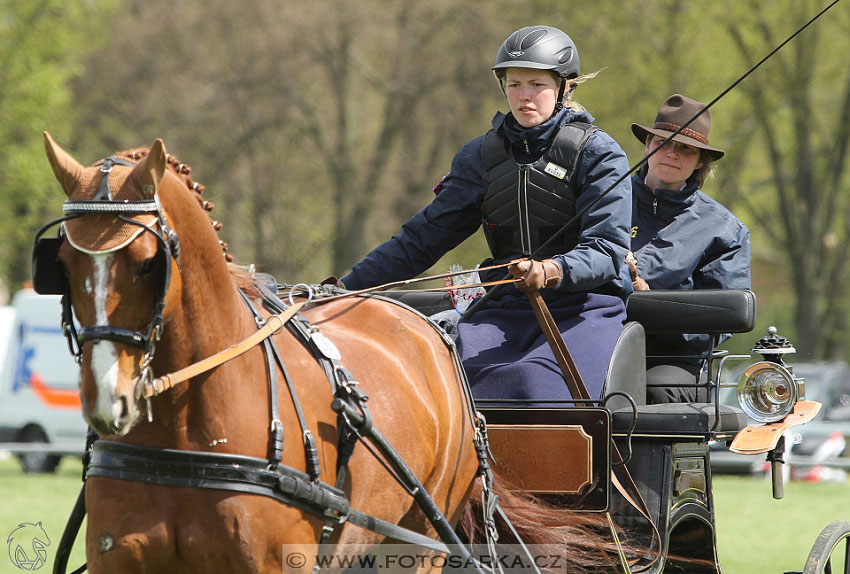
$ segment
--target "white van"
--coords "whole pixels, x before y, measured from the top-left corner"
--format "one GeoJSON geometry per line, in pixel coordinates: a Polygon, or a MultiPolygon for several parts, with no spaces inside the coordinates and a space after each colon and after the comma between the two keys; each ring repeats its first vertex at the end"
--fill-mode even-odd
{"type": "Polygon", "coordinates": [[[82,417],[79,394],[79,368],[69,352],[66,340],[61,331],[61,297],[53,295],[38,295],[29,288],[15,293],[10,306],[0,308],[0,450],[15,452],[26,472],[53,472],[62,455],[80,455],[84,452],[87,427],[82,417]]]}

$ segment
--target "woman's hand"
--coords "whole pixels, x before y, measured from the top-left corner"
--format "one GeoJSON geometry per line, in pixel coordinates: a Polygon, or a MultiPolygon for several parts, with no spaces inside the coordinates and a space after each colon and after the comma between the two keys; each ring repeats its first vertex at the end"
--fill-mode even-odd
{"type": "Polygon", "coordinates": [[[321,281],[320,285],[327,285],[335,287],[341,289],[346,289],[345,285],[342,282],[337,276],[331,275],[321,281]]]}
{"type": "Polygon", "coordinates": [[[635,291],[649,291],[650,288],[647,282],[639,276],[637,268],[637,261],[633,254],[630,250],[626,257],[626,262],[629,268],[632,284],[635,291]]]}
{"type": "Polygon", "coordinates": [[[540,261],[524,259],[513,261],[508,268],[509,273],[516,279],[522,280],[516,284],[517,288],[522,292],[539,290],[543,288],[550,288],[558,286],[563,278],[563,270],[560,264],[554,259],[548,259],[540,261]]]}

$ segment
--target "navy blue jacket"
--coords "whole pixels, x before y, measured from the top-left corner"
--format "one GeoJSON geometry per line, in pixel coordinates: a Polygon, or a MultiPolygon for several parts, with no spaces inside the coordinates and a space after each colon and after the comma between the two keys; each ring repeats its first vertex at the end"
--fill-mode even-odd
{"type": "MultiPolygon", "coordinates": [[[[445,254],[473,234],[482,224],[481,206],[485,193],[481,147],[484,139],[483,135],[468,143],[455,155],[450,172],[445,178],[436,198],[404,224],[400,233],[375,248],[342,279],[347,289],[359,289],[417,276],[432,266],[445,254]]],[[[632,292],[631,283],[624,261],[630,243],[629,230],[631,199],[629,178],[625,178],[581,217],[578,245],[569,252],[555,257],[564,270],[564,279],[558,287],[546,290],[547,298],[558,293],[594,292],[617,295],[624,299],[632,292]]],[[[619,145],[600,129],[589,138],[577,169],[578,195],[575,210],[579,212],[614,184],[628,169],[627,159],[619,145]]],[[[493,120],[493,129],[511,142],[516,160],[524,163],[539,158],[551,142],[557,128],[565,123],[575,121],[593,122],[591,114],[566,108],[541,125],[526,129],[519,126],[511,115],[497,114],[493,120]]],[[[511,285],[502,295],[521,296],[511,285]]],[[[505,275],[505,270],[499,270],[496,277],[481,277],[498,279],[505,275]]]]}
{"type": "Polygon", "coordinates": [[[682,190],[660,190],[656,193],[645,186],[645,169],[632,177],[633,200],[632,223],[632,249],[638,261],[639,275],[654,289],[750,289],[750,234],[748,228],[725,207],[698,189],[691,179],[682,190]]]}
{"type": "MultiPolygon", "coordinates": [[[[656,194],[645,184],[646,167],[632,177],[633,208],[632,215],[632,250],[635,255],[639,274],[652,289],[750,289],[750,234],[748,228],[724,206],[698,189],[696,184],[691,178],[681,190],[658,190],[656,194]]],[[[694,351],[708,341],[706,337],[688,335],[683,338],[687,343],[682,352],[694,351]]],[[[662,351],[675,353],[676,349],[667,348],[662,351]]]]}

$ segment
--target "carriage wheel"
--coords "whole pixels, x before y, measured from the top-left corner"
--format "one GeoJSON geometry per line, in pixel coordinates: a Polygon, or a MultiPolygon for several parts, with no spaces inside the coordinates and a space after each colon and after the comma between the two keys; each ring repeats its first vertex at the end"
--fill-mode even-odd
{"type": "Polygon", "coordinates": [[[803,574],[835,574],[839,573],[850,574],[850,522],[837,521],[826,526],[819,535],[808,557],[803,574]]]}

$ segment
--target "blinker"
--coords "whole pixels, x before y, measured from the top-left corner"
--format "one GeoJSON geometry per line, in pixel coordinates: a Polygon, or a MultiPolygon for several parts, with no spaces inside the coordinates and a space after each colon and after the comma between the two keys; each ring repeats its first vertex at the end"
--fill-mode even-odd
{"type": "Polygon", "coordinates": [[[65,291],[66,278],[64,269],[58,259],[58,251],[64,239],[60,237],[42,237],[37,240],[33,251],[32,264],[32,271],[33,287],[36,292],[43,295],[62,295],[65,291]]]}

